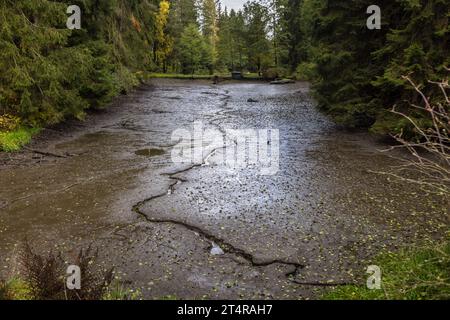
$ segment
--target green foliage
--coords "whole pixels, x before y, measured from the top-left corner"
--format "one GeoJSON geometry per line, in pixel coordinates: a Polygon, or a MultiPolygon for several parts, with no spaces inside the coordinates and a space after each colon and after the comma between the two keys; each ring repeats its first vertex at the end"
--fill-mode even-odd
{"type": "Polygon", "coordinates": [[[226,10],[221,13],[219,20],[219,28],[218,59],[218,67],[222,70],[234,71],[235,70],[241,70],[246,67],[248,67],[248,62],[246,32],[246,27],[243,13],[241,11],[237,12],[233,10],[229,12],[226,10]]]}
{"type": "Polygon", "coordinates": [[[0,18],[2,22],[0,29],[0,111],[19,116],[25,125],[42,126],[59,122],[70,117],[82,119],[87,108],[103,108],[118,94],[130,90],[130,86],[137,83],[134,72],[152,68],[150,55],[153,15],[154,6],[148,1],[128,1],[120,0],[101,2],[92,0],[74,1],[54,1],[6,0],[0,2],[0,18]],[[66,10],[69,4],[78,4],[82,11],[82,30],[67,30],[66,25],[67,15],[66,10]]]}
{"type": "Polygon", "coordinates": [[[397,253],[389,253],[381,255],[375,263],[382,268],[382,290],[370,290],[363,286],[344,286],[336,289],[326,294],[323,298],[334,300],[383,300],[387,299],[392,300],[435,300],[439,299],[446,300],[450,299],[450,240],[445,243],[418,249],[405,249],[397,253]]]}
{"type": "Polygon", "coordinates": [[[316,21],[312,22],[316,27],[312,30],[312,40],[313,46],[310,50],[311,59],[315,66],[317,75],[314,80],[314,89],[320,107],[335,118],[338,122],[349,127],[364,127],[371,126],[374,121],[374,112],[367,107],[372,96],[361,94],[370,92],[369,86],[371,80],[378,71],[376,65],[368,63],[366,59],[370,59],[370,52],[380,45],[380,33],[375,33],[366,27],[366,17],[365,13],[367,6],[366,1],[322,1],[322,5],[313,4],[319,9],[319,14],[315,16],[316,21]],[[368,37],[372,41],[367,41],[368,37]]]}
{"type": "Polygon", "coordinates": [[[12,131],[4,132],[0,132],[0,151],[11,152],[17,151],[21,149],[25,145],[29,143],[33,135],[37,134],[40,130],[36,128],[29,129],[31,128],[24,128],[24,127],[12,131]]]}
{"type": "Polygon", "coordinates": [[[198,14],[196,6],[196,0],[173,0],[171,3],[171,8],[169,12],[169,18],[167,26],[167,33],[174,41],[172,50],[167,60],[168,67],[168,71],[175,72],[183,72],[180,60],[181,58],[180,38],[186,27],[192,24],[198,25],[198,14]]]}
{"type": "Polygon", "coordinates": [[[3,114],[5,115],[0,116],[0,131],[12,131],[18,128],[21,122],[20,118],[17,117],[12,115],[7,114],[3,114]]]}
{"type": "Polygon", "coordinates": [[[316,66],[314,63],[310,62],[304,62],[300,64],[299,64],[296,69],[296,78],[300,80],[313,80],[315,75],[316,66]]]}
{"type": "MultiPolygon", "coordinates": [[[[24,280],[18,277],[15,277],[6,282],[0,280],[0,300],[32,300],[36,299],[33,295],[32,290],[29,284],[24,280]]],[[[138,300],[142,299],[142,294],[139,290],[135,290],[128,288],[118,281],[115,281],[105,289],[106,291],[101,299],[102,300],[114,301],[133,300],[138,300]]]]}
{"type": "Polygon", "coordinates": [[[29,300],[33,299],[29,285],[24,281],[17,277],[15,277],[6,282],[0,281],[0,300],[29,300]]]}
{"type": "Polygon", "coordinates": [[[269,33],[270,17],[268,8],[257,0],[246,3],[244,10],[237,12],[233,10],[222,9],[220,2],[213,0],[204,0],[199,2],[200,6],[197,13],[192,0],[174,0],[173,9],[169,14],[169,31],[174,40],[174,50],[167,63],[171,66],[170,71],[177,73],[181,72],[189,74],[194,70],[208,71],[212,75],[214,71],[227,72],[234,70],[248,70],[260,73],[274,64],[274,52],[269,33]],[[192,47],[193,42],[200,43],[199,34],[202,39],[200,47],[191,56],[187,50],[192,47]],[[187,14],[187,18],[183,14],[183,9],[187,14]]]}
{"type": "Polygon", "coordinates": [[[198,27],[194,24],[189,24],[185,29],[182,34],[180,38],[179,45],[179,54],[180,62],[182,66],[182,70],[186,73],[194,74],[200,67],[203,61],[209,61],[210,59],[208,56],[210,53],[204,40],[198,29],[198,27]]]}
{"type": "Polygon", "coordinates": [[[202,34],[205,39],[207,53],[204,57],[204,61],[207,65],[211,73],[213,73],[216,66],[218,53],[217,51],[218,39],[219,16],[218,11],[216,0],[203,0],[201,8],[202,24],[201,22],[202,30],[202,34]]]}
{"type": "Polygon", "coordinates": [[[108,288],[106,293],[103,298],[103,300],[110,300],[114,301],[121,300],[140,300],[142,297],[142,293],[138,290],[136,290],[130,289],[124,286],[121,282],[117,281],[114,281],[108,288]]]}
{"type": "Polygon", "coordinates": [[[309,44],[306,37],[306,30],[300,27],[303,21],[310,17],[302,16],[302,9],[305,5],[305,1],[295,0],[285,0],[285,4],[284,9],[281,14],[282,19],[281,24],[281,29],[278,34],[281,39],[281,45],[286,47],[287,54],[282,63],[286,64],[291,70],[295,70],[298,65],[307,59],[306,53],[308,49],[306,49],[309,44]]]}
{"type": "MultiPolygon", "coordinates": [[[[205,69],[205,72],[201,74],[199,73],[193,74],[195,75],[189,74],[163,73],[151,73],[147,74],[147,78],[180,79],[203,80],[213,80],[216,75],[220,79],[232,80],[232,75],[228,72],[218,72],[213,75],[209,74],[205,69]]],[[[243,75],[245,79],[250,80],[259,80],[262,78],[256,73],[244,73],[243,75]]]]}
{"type": "Polygon", "coordinates": [[[279,67],[277,68],[268,68],[264,70],[262,74],[262,78],[265,80],[269,80],[271,81],[276,79],[285,78],[288,76],[288,73],[286,69],[279,67]]]}
{"type": "Polygon", "coordinates": [[[245,3],[244,10],[244,18],[247,23],[246,26],[246,31],[245,38],[247,45],[247,54],[249,62],[248,69],[251,71],[261,72],[272,64],[272,58],[270,54],[270,43],[267,37],[267,30],[269,19],[269,14],[267,8],[255,1],[245,3]]]}
{"type": "Polygon", "coordinates": [[[8,114],[21,118],[22,125],[38,127],[56,123],[71,117],[83,119],[88,108],[103,108],[118,94],[127,92],[142,79],[144,71],[158,71],[188,74],[238,71],[250,71],[261,75],[275,69],[284,69],[300,78],[312,81],[315,96],[321,109],[332,116],[337,122],[351,128],[362,127],[384,133],[396,133],[409,130],[407,123],[388,111],[395,105],[399,111],[406,111],[419,121],[425,117],[408,104],[418,102],[419,96],[400,76],[408,75],[421,85],[426,95],[432,96],[436,88],[427,81],[442,80],[445,66],[450,66],[449,21],[450,3],[445,0],[381,0],[378,4],[382,9],[382,30],[369,30],[366,26],[366,8],[373,3],[362,0],[253,0],[246,3],[242,11],[223,9],[218,0],[173,0],[169,2],[156,0],[114,0],[108,1],[86,0],[16,0],[2,0],[0,6],[0,114],[8,114]],[[69,4],[79,5],[82,10],[82,30],[67,30],[66,25],[66,9],[69,4]]]}
{"type": "MultiPolygon", "coordinates": [[[[212,79],[212,77],[209,73],[205,74],[198,74],[198,73],[193,75],[191,74],[186,74],[166,73],[151,73],[148,75],[150,79],[151,78],[173,79],[185,79],[204,80],[208,80],[212,79]]],[[[226,76],[231,77],[229,76],[231,75],[227,74],[222,75],[218,74],[219,77],[226,76]]]]}
{"type": "Polygon", "coordinates": [[[173,49],[173,40],[169,33],[169,30],[167,26],[169,17],[170,9],[170,3],[166,0],[162,0],[159,4],[159,10],[155,20],[155,37],[153,49],[154,55],[154,62],[158,65],[162,65],[163,72],[167,72],[167,61],[173,49]]]}
{"type": "MultiPolygon", "coordinates": [[[[449,22],[450,2],[439,0],[428,1],[424,0],[412,1],[404,0],[382,1],[377,4],[382,8],[382,30],[369,30],[366,26],[366,8],[371,4],[366,1],[358,0],[345,1],[305,0],[301,11],[308,24],[299,24],[305,39],[304,54],[315,67],[313,79],[315,95],[322,110],[333,116],[336,121],[348,127],[371,127],[373,131],[384,133],[398,133],[409,129],[399,117],[389,113],[395,104],[399,110],[404,111],[414,109],[408,104],[417,102],[419,98],[417,94],[401,77],[408,74],[423,87],[426,95],[433,95],[436,88],[427,81],[437,81],[444,78],[444,67],[450,63],[449,22]]],[[[420,119],[425,116],[419,112],[415,112],[415,118],[420,119]]],[[[301,69],[305,67],[303,62],[301,69]]]]}
{"type": "MultiPolygon", "coordinates": [[[[418,1],[414,2],[403,0],[392,6],[389,18],[391,31],[387,34],[383,47],[373,53],[375,63],[385,65],[384,70],[371,84],[378,93],[374,100],[385,109],[378,112],[377,121],[374,126],[375,131],[399,133],[408,127],[402,126],[398,118],[387,114],[389,109],[395,104],[399,110],[413,110],[408,103],[416,103],[419,98],[409,84],[402,80],[402,76],[409,75],[420,85],[427,96],[437,96],[436,92],[437,88],[429,83],[429,81],[439,81],[445,78],[446,73],[443,67],[450,65],[450,59],[448,53],[450,49],[450,2],[438,0],[428,1],[418,1]]],[[[425,117],[419,113],[414,112],[418,119],[425,117]]]]}

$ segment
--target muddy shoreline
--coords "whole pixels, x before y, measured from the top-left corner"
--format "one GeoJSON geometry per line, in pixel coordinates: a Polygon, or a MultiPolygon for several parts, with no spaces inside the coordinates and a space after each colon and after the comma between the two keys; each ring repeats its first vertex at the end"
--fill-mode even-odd
{"type": "Polygon", "coordinates": [[[159,80],[151,81],[129,95],[120,97],[105,111],[90,113],[84,123],[73,121],[45,130],[21,153],[0,155],[0,257],[2,261],[0,276],[6,277],[17,270],[16,254],[18,245],[26,236],[41,252],[58,249],[73,254],[89,243],[100,249],[100,266],[107,268],[114,265],[120,278],[140,290],[145,298],[176,297],[186,299],[192,298],[305,299],[317,297],[323,288],[346,283],[363,283],[365,268],[379,251],[440,237],[448,226],[448,211],[444,200],[435,198],[374,173],[393,165],[393,160],[378,151],[386,146],[366,133],[351,133],[340,130],[316,110],[308,95],[309,89],[306,83],[272,86],[262,83],[223,82],[216,86],[207,81],[159,80]],[[172,133],[179,128],[192,128],[194,121],[201,121],[206,128],[223,131],[228,128],[276,128],[280,130],[280,170],[275,176],[261,176],[254,168],[232,171],[220,164],[221,150],[207,155],[209,160],[191,165],[174,164],[171,160],[172,133]],[[224,254],[214,256],[210,250],[215,246],[220,247],[224,254]]]}

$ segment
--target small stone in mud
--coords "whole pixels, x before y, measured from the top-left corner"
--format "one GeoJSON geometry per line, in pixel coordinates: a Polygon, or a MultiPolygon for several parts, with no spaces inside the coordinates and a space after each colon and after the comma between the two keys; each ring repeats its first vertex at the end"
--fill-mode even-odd
{"type": "Polygon", "coordinates": [[[134,153],[137,155],[141,156],[152,157],[162,155],[165,153],[164,150],[152,148],[153,149],[144,149],[138,150],[134,153]]]}
{"type": "Polygon", "coordinates": [[[224,251],[217,245],[218,244],[212,243],[212,247],[210,252],[212,256],[213,255],[216,256],[220,255],[224,255],[224,251]]]}

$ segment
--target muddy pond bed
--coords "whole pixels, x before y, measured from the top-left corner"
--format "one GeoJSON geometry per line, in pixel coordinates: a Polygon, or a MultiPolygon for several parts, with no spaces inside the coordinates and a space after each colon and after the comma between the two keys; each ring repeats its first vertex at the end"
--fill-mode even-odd
{"type": "Polygon", "coordinates": [[[378,172],[388,170],[397,161],[381,152],[386,146],[368,133],[343,132],[316,109],[309,96],[308,83],[295,83],[276,86],[259,82],[224,82],[216,85],[203,81],[160,80],[151,82],[130,95],[118,98],[106,112],[90,115],[84,123],[73,122],[67,130],[48,129],[21,153],[0,155],[0,277],[7,278],[17,271],[17,250],[25,238],[40,252],[63,250],[70,259],[80,248],[90,245],[99,249],[99,268],[115,266],[118,278],[142,292],[144,298],[178,297],[184,299],[303,299],[316,297],[331,284],[364,283],[363,275],[371,260],[382,250],[397,250],[403,246],[441,237],[449,225],[447,199],[433,197],[409,185],[389,180],[378,172]],[[277,129],[279,133],[279,165],[274,174],[262,175],[257,165],[233,169],[223,164],[223,149],[214,148],[198,161],[179,163],[173,161],[174,131],[191,130],[199,123],[209,131],[277,129]]]}

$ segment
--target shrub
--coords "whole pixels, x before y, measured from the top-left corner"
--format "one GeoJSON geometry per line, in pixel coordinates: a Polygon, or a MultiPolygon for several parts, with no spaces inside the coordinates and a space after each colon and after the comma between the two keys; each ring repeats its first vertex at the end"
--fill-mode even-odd
{"type": "Polygon", "coordinates": [[[262,76],[264,80],[274,80],[279,78],[283,78],[287,76],[288,74],[287,70],[283,68],[269,68],[265,70],[264,69],[262,76]]]}
{"type": "Polygon", "coordinates": [[[296,78],[299,80],[313,80],[315,75],[315,64],[311,62],[306,62],[299,64],[297,68],[296,69],[296,78]]]}
{"type": "Polygon", "coordinates": [[[31,298],[37,300],[99,300],[103,298],[107,291],[108,287],[111,283],[113,278],[113,269],[103,272],[96,272],[93,266],[98,254],[89,247],[86,251],[81,249],[74,264],[80,267],[82,278],[82,286],[80,290],[67,290],[65,278],[67,266],[60,252],[54,255],[51,251],[47,256],[36,254],[26,242],[20,255],[20,259],[21,273],[24,281],[29,289],[31,298]]]}
{"type": "Polygon", "coordinates": [[[8,300],[9,298],[9,294],[7,285],[4,281],[0,280],[0,300],[8,300]]]}
{"type": "Polygon", "coordinates": [[[421,121],[417,120],[413,113],[405,113],[394,108],[391,112],[404,119],[412,127],[411,131],[415,134],[414,139],[410,139],[402,133],[394,136],[400,145],[393,148],[404,148],[410,153],[412,157],[405,159],[400,167],[394,167],[390,172],[384,173],[402,181],[416,184],[424,190],[442,195],[448,195],[450,191],[450,100],[449,92],[450,88],[448,78],[439,82],[432,82],[438,87],[441,94],[430,97],[425,94],[419,85],[418,85],[410,78],[405,76],[404,79],[408,82],[418,95],[421,100],[420,104],[412,103],[411,106],[417,112],[422,113],[421,121]]]}

